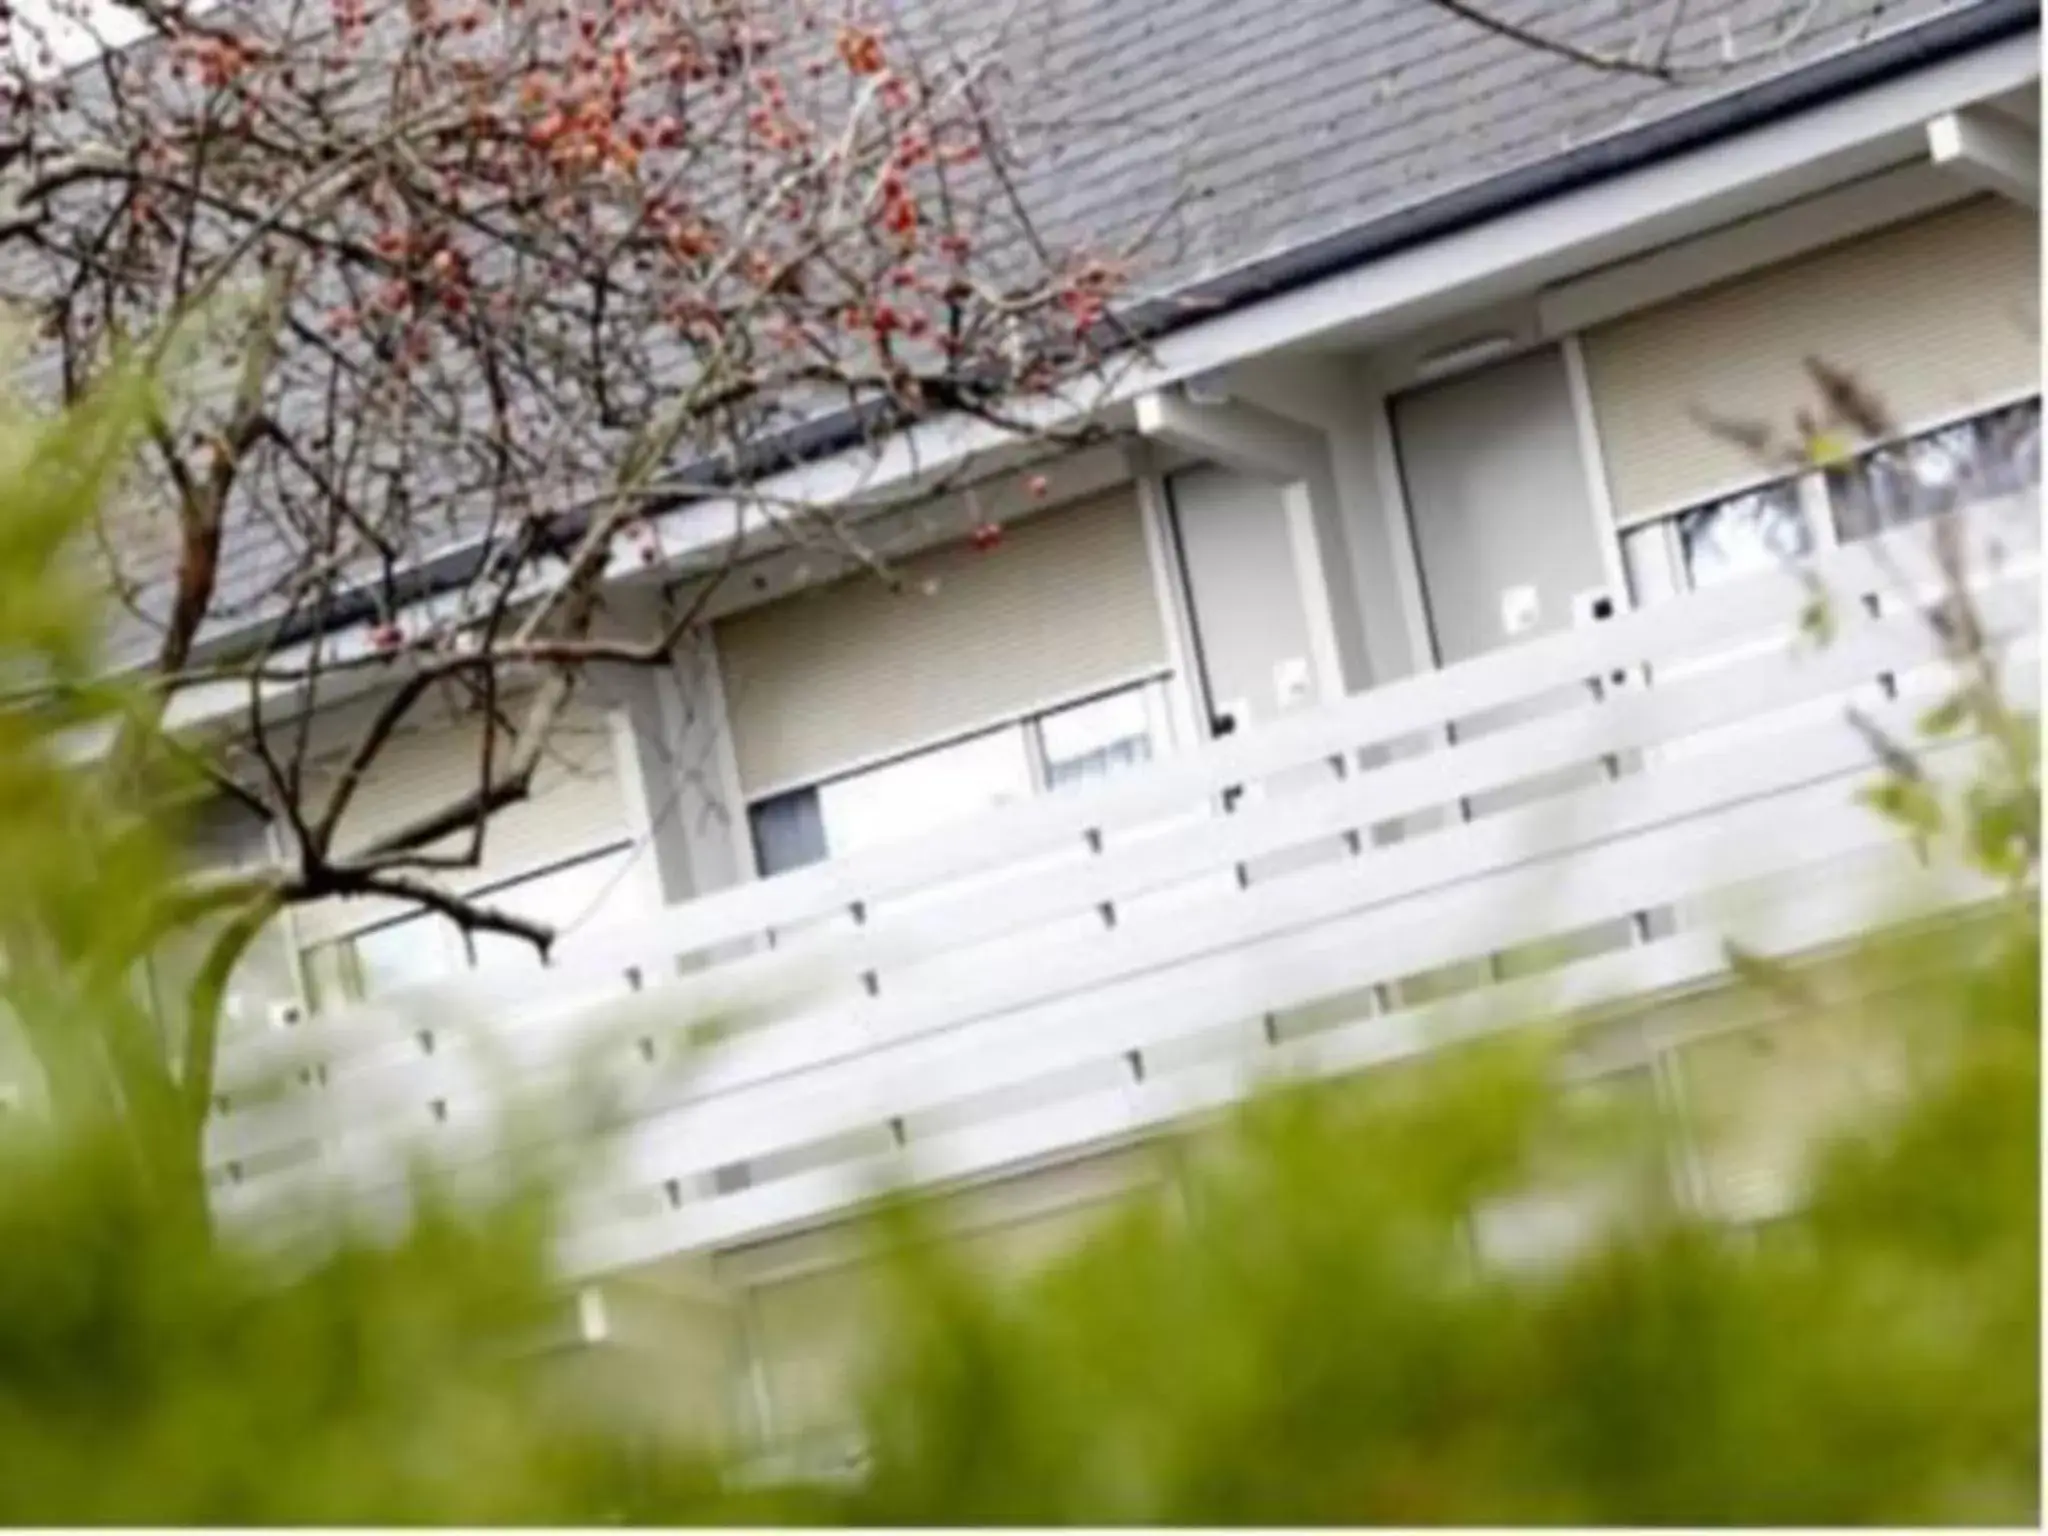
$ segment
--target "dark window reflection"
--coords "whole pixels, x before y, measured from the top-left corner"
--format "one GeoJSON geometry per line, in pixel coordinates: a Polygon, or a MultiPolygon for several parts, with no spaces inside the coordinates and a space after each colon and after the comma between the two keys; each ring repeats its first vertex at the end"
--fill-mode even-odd
{"type": "Polygon", "coordinates": [[[1794,482],[1782,482],[1680,513],[1676,521],[1689,583],[1695,589],[1776,566],[1810,553],[1813,543],[1794,482]]]}
{"type": "Polygon", "coordinates": [[[1828,492],[1842,540],[1853,540],[1981,501],[2030,489],[2040,484],[2040,403],[2036,398],[1878,449],[1828,474],[1828,492]]]}

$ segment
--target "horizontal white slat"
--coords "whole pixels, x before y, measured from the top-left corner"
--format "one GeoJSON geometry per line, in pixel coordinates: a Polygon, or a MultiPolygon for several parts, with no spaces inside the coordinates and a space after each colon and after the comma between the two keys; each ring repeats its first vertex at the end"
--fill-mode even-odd
{"type": "MultiPolygon", "coordinates": [[[[1255,945],[1233,950],[1211,945],[1179,966],[1106,980],[1081,994],[933,1041],[878,1047],[822,1068],[701,1102],[637,1128],[628,1139],[629,1166],[651,1178],[693,1173],[939,1104],[1003,1076],[1046,1071],[1078,1046],[1101,1056],[1139,1047],[1163,1027],[1185,1032],[1316,1000],[1297,973],[1275,979],[1276,958],[1255,945]]],[[[1322,996],[1479,956],[1689,896],[1729,867],[1728,840],[1755,836],[1783,868],[1808,862],[1807,849],[1822,855],[1855,852],[1892,835],[1830,783],[1742,808],[1710,823],[1684,823],[1574,854],[1567,859],[1417,897],[1377,912],[1335,920],[1346,932],[1347,972],[1322,996]]],[[[1772,870],[1761,860],[1729,874],[1736,879],[1772,870]]],[[[1291,922],[1269,937],[1278,942],[1307,925],[1291,922]]]]}
{"type": "MultiPolygon", "coordinates": [[[[921,901],[916,917],[898,917],[885,906],[859,932],[831,934],[716,967],[668,995],[674,1008],[701,1016],[798,1004],[831,977],[887,968],[906,956],[950,950],[1075,912],[1329,834],[1364,828],[1558,767],[1657,744],[1834,693],[1881,672],[1903,670],[1927,655],[1925,627],[1909,612],[1871,623],[1856,608],[1834,646],[1791,662],[1778,655],[1759,655],[1676,685],[1628,694],[1599,710],[1572,711],[1364,775],[1330,791],[1268,799],[1224,823],[1190,824],[1190,837],[1115,838],[1105,856],[1022,871],[1006,882],[986,878],[969,901],[921,901]]],[[[352,1013],[329,1029],[270,1038],[272,1059],[285,1049],[363,1054],[383,1041],[408,1060],[418,1022],[449,1018],[452,1008],[490,1012],[503,1001],[540,1026],[552,1006],[575,1012],[596,998],[629,992],[624,963],[585,960],[494,988],[486,979],[443,997],[432,992],[352,1013]]],[[[2027,627],[2035,601],[2031,582],[2007,578],[1986,590],[1983,609],[1995,632],[2027,627]]],[[[276,1062],[254,1051],[225,1066],[222,1080],[229,1085],[276,1062]]],[[[643,978],[659,978],[668,970],[653,953],[625,950],[643,978]]]]}
{"type": "MultiPolygon", "coordinates": [[[[1080,1151],[1226,1106],[1242,1095],[1253,1076],[1335,1075],[1384,1065],[1486,1030],[1636,996],[1651,997],[1725,977],[1727,969],[1723,935],[1690,933],[1573,963],[1555,973],[1500,985],[1488,994],[1492,1007],[1448,1030],[1439,1014],[1423,1009],[1375,1017],[1272,1048],[1254,1060],[1211,1063],[1063,1105],[1057,1113],[1035,1112],[918,1144],[900,1154],[824,1169],[634,1222],[591,1223],[574,1234],[564,1258],[573,1273],[629,1267],[677,1250],[754,1241],[831,1218],[895,1181],[963,1181],[1080,1151]]],[[[1759,957],[1792,956],[1843,942],[1869,930],[1871,913],[1858,891],[1925,874],[1902,847],[1882,847],[1858,862],[1856,890],[1835,889],[1828,900],[1802,903],[1783,919],[1730,934],[1759,957]]],[[[1974,881],[1951,872],[1921,889],[1925,902],[1936,907],[1987,893],[1974,881]]]]}
{"type": "MultiPolygon", "coordinates": [[[[1809,730],[1768,759],[1746,754],[1717,774],[1692,774],[1670,786],[1639,779],[1581,795],[1559,815],[1544,807],[1503,815],[1420,844],[1383,851],[1357,868],[1321,870],[1255,902],[1223,903],[1194,924],[1182,920],[1152,933],[1109,933],[1045,987],[1036,971],[977,985],[973,972],[862,1027],[826,1030],[796,1019],[776,1031],[798,1055],[764,1063],[749,1050],[684,1081],[698,1092],[724,1095],[686,1108],[692,1152],[659,1172],[671,1177],[766,1153],[1125,1050],[1227,1020],[1204,1011],[1249,985],[1266,991],[1227,1005],[1254,1014],[1314,998],[1275,999],[1290,980],[1269,975],[1271,960],[1249,944],[1351,913],[1365,912],[1369,927],[1354,931],[1354,986],[1477,955],[1749,876],[1754,867],[1731,867],[1721,839],[1749,835],[1760,790],[1817,778],[1821,790],[1760,803],[1771,822],[1753,848],[1766,869],[1794,866],[1839,850],[1830,833],[1852,849],[1890,834],[1848,799],[1845,784],[1825,778],[1864,766],[1859,735],[1837,725],[1809,730]],[[1680,824],[1673,848],[1615,839],[1732,803],[1737,813],[1709,828],[1680,824]],[[1204,1008],[1169,1012],[1158,995],[1160,978],[1184,973],[1203,994],[1204,1008]],[[1506,870],[1512,889],[1470,879],[1506,870]],[[1373,960],[1375,929],[1403,936],[1382,946],[1373,960]],[[974,1027],[976,1015],[1009,1014],[974,1027]],[[1796,824],[1804,839],[1779,835],[1796,824]],[[1136,975],[1138,994],[1120,984],[1136,975]]],[[[390,1081],[416,1104],[462,1092],[468,1069],[443,1057],[390,1081]]]]}
{"type": "MultiPolygon", "coordinates": [[[[1434,882],[1491,869],[1614,832],[1634,818],[1694,814],[1703,807],[1793,781],[1793,775],[1861,768],[1865,749],[1860,737],[1832,720],[1766,756],[1747,754],[1720,774],[1689,771],[1683,783],[1666,787],[1642,777],[1397,848],[1380,850],[1358,870],[1330,869],[1311,882],[1291,881],[1280,899],[1262,892],[1253,923],[1247,923],[1242,901],[1229,900],[1198,922],[1177,918],[1170,929],[1149,934],[1142,923],[1062,950],[1061,966],[1011,970],[1009,991],[972,957],[929,962],[903,1004],[888,995],[850,1017],[795,1016],[686,1078],[684,1098],[859,1053],[875,1041],[917,1035],[992,1011],[1027,1005],[1035,997],[1102,985],[1119,975],[1173,961],[1317,917],[1316,902],[1352,906],[1397,901],[1434,882]]],[[[581,1041],[599,1045],[598,1023],[605,1022],[624,1040],[644,1030],[665,1031],[680,1014],[678,1000],[658,990],[609,1007],[587,1007],[582,1030],[525,1028],[490,1041],[491,1048],[528,1072],[581,1041]]],[[[417,1112],[436,1099],[454,1100],[483,1086],[458,1037],[443,1030],[431,1055],[415,1043],[356,1066],[417,1112]]],[[[323,1133],[305,1101],[226,1118],[215,1126],[215,1160],[252,1155],[323,1133]]],[[[344,1117],[354,1127],[374,1126],[378,1093],[340,1069],[327,1094],[309,1096],[346,1109],[344,1117]]],[[[1876,717],[1891,730],[1907,728],[1920,702],[1910,697],[1876,717]]]]}

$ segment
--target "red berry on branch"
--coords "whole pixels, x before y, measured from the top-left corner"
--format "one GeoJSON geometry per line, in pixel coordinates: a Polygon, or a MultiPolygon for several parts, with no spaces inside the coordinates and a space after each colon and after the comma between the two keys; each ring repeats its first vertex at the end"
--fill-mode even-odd
{"type": "Polygon", "coordinates": [[[1003,532],[1001,525],[991,522],[984,522],[977,525],[971,532],[970,541],[974,549],[980,552],[990,552],[1002,542],[1003,532]]]}
{"type": "Polygon", "coordinates": [[[870,30],[849,26],[841,29],[838,39],[838,49],[841,59],[852,72],[858,75],[872,75],[880,72],[884,66],[883,48],[879,38],[870,30]]]}

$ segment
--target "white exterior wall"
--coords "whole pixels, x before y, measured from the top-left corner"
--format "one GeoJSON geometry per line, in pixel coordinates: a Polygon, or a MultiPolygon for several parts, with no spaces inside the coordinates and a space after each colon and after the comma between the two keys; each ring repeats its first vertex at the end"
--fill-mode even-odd
{"type": "MultiPolygon", "coordinates": [[[[936,572],[959,634],[940,625],[906,643],[930,671],[908,676],[840,643],[845,634],[880,624],[899,600],[874,590],[854,596],[856,622],[817,628],[825,604],[801,595],[727,619],[664,673],[619,672],[571,726],[534,802],[493,820],[485,866],[465,886],[510,877],[623,836],[649,839],[645,901],[674,903],[752,877],[745,794],[818,772],[830,772],[1049,701],[1032,678],[978,679],[961,661],[964,639],[995,615],[1020,635],[1031,629],[1031,604],[1052,595],[1073,605],[1046,615],[1037,645],[1006,638],[1011,657],[1057,673],[1075,613],[1117,611],[1129,619],[1094,636],[1076,671],[1110,684],[1129,673],[1173,665],[1155,567],[1131,486],[1017,524],[1001,550],[984,561],[956,553],[907,563],[912,584],[936,572]],[[1071,560],[1033,561],[1047,530],[1090,509],[1119,535],[1071,560]],[[814,688],[737,705],[726,691],[737,651],[740,668],[811,674],[814,688]],[[760,746],[770,714],[806,741],[760,746]]],[[[1695,402],[1790,417],[1809,392],[1800,361],[1816,349],[1868,370],[1905,424],[2025,390],[2038,379],[2033,336],[2038,238],[2030,214],[1989,198],[1977,198],[1873,230],[1745,277],[1698,269],[1703,287],[1595,326],[1582,336],[1601,496],[1621,522],[1757,475],[1692,420],[1695,402]]],[[[1333,353],[1248,363],[1230,371],[1232,392],[1325,433],[1330,477],[1305,526],[1305,545],[1327,587],[1322,624],[1333,637],[1344,687],[1354,692],[1433,665],[1384,396],[1410,376],[1421,344],[1402,341],[1365,355],[1333,353]]],[[[413,813],[469,763],[455,737],[404,742],[350,817],[360,834],[413,813]]],[[[310,943],[401,910],[360,901],[294,913],[297,943],[310,943]]],[[[1521,300],[1431,327],[1428,338],[1502,326],[1528,340],[1540,333],[1542,304],[1521,300]]],[[[1795,207],[1782,222],[1825,246],[1824,232],[1795,207]]],[[[1900,176],[1907,207],[1927,201],[1925,181],[1900,176]]],[[[1693,244],[1703,253],[1733,246],[1712,231],[1693,244]]],[[[1692,246],[1658,256],[1682,264],[1692,246]]]]}

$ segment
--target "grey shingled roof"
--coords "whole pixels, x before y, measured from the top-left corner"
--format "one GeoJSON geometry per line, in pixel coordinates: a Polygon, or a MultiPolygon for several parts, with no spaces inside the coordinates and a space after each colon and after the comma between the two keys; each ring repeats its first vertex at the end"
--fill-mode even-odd
{"type": "MultiPolygon", "coordinates": [[[[1174,294],[1292,250],[1432,204],[1576,150],[1955,13],[2011,7],[2000,0],[1691,0],[1668,57],[1680,66],[1716,66],[1688,85],[1596,69],[1495,36],[1427,0],[1009,0],[889,0],[900,24],[943,38],[1001,27],[1011,89],[1004,107],[1014,132],[1044,144],[1021,190],[1039,228],[1060,245],[1111,249],[1154,228],[1135,269],[1139,297],[1174,294]],[[1796,37],[1779,47],[1772,40],[1789,13],[1806,18],[1796,37]]],[[[1669,8],[1642,0],[1485,0],[1491,12],[1594,53],[1626,52],[1644,15],[1669,16],[1669,8]]],[[[221,574],[236,595],[260,591],[269,573],[246,560],[221,574]]]]}
{"type": "MultiPolygon", "coordinates": [[[[1969,10],[1974,0],[1820,0],[1788,46],[1770,45],[1787,16],[1809,12],[1806,0],[1693,0],[1673,44],[1674,63],[1717,66],[1728,44],[1745,63],[1678,87],[1638,75],[1607,73],[1497,37],[1424,0],[1042,0],[1048,22],[1022,50],[1021,71],[1058,85],[1057,113],[1109,115],[1111,121],[1038,174],[1030,190],[1041,218],[1059,230],[1114,244],[1177,197],[1185,209],[1160,238],[1142,287],[1155,292],[1174,289],[1536,163],[1949,12],[1969,10]]],[[[1668,15],[1668,6],[1598,0],[1486,0],[1491,13],[1603,56],[1627,51],[1642,18],[1668,15]]]]}

